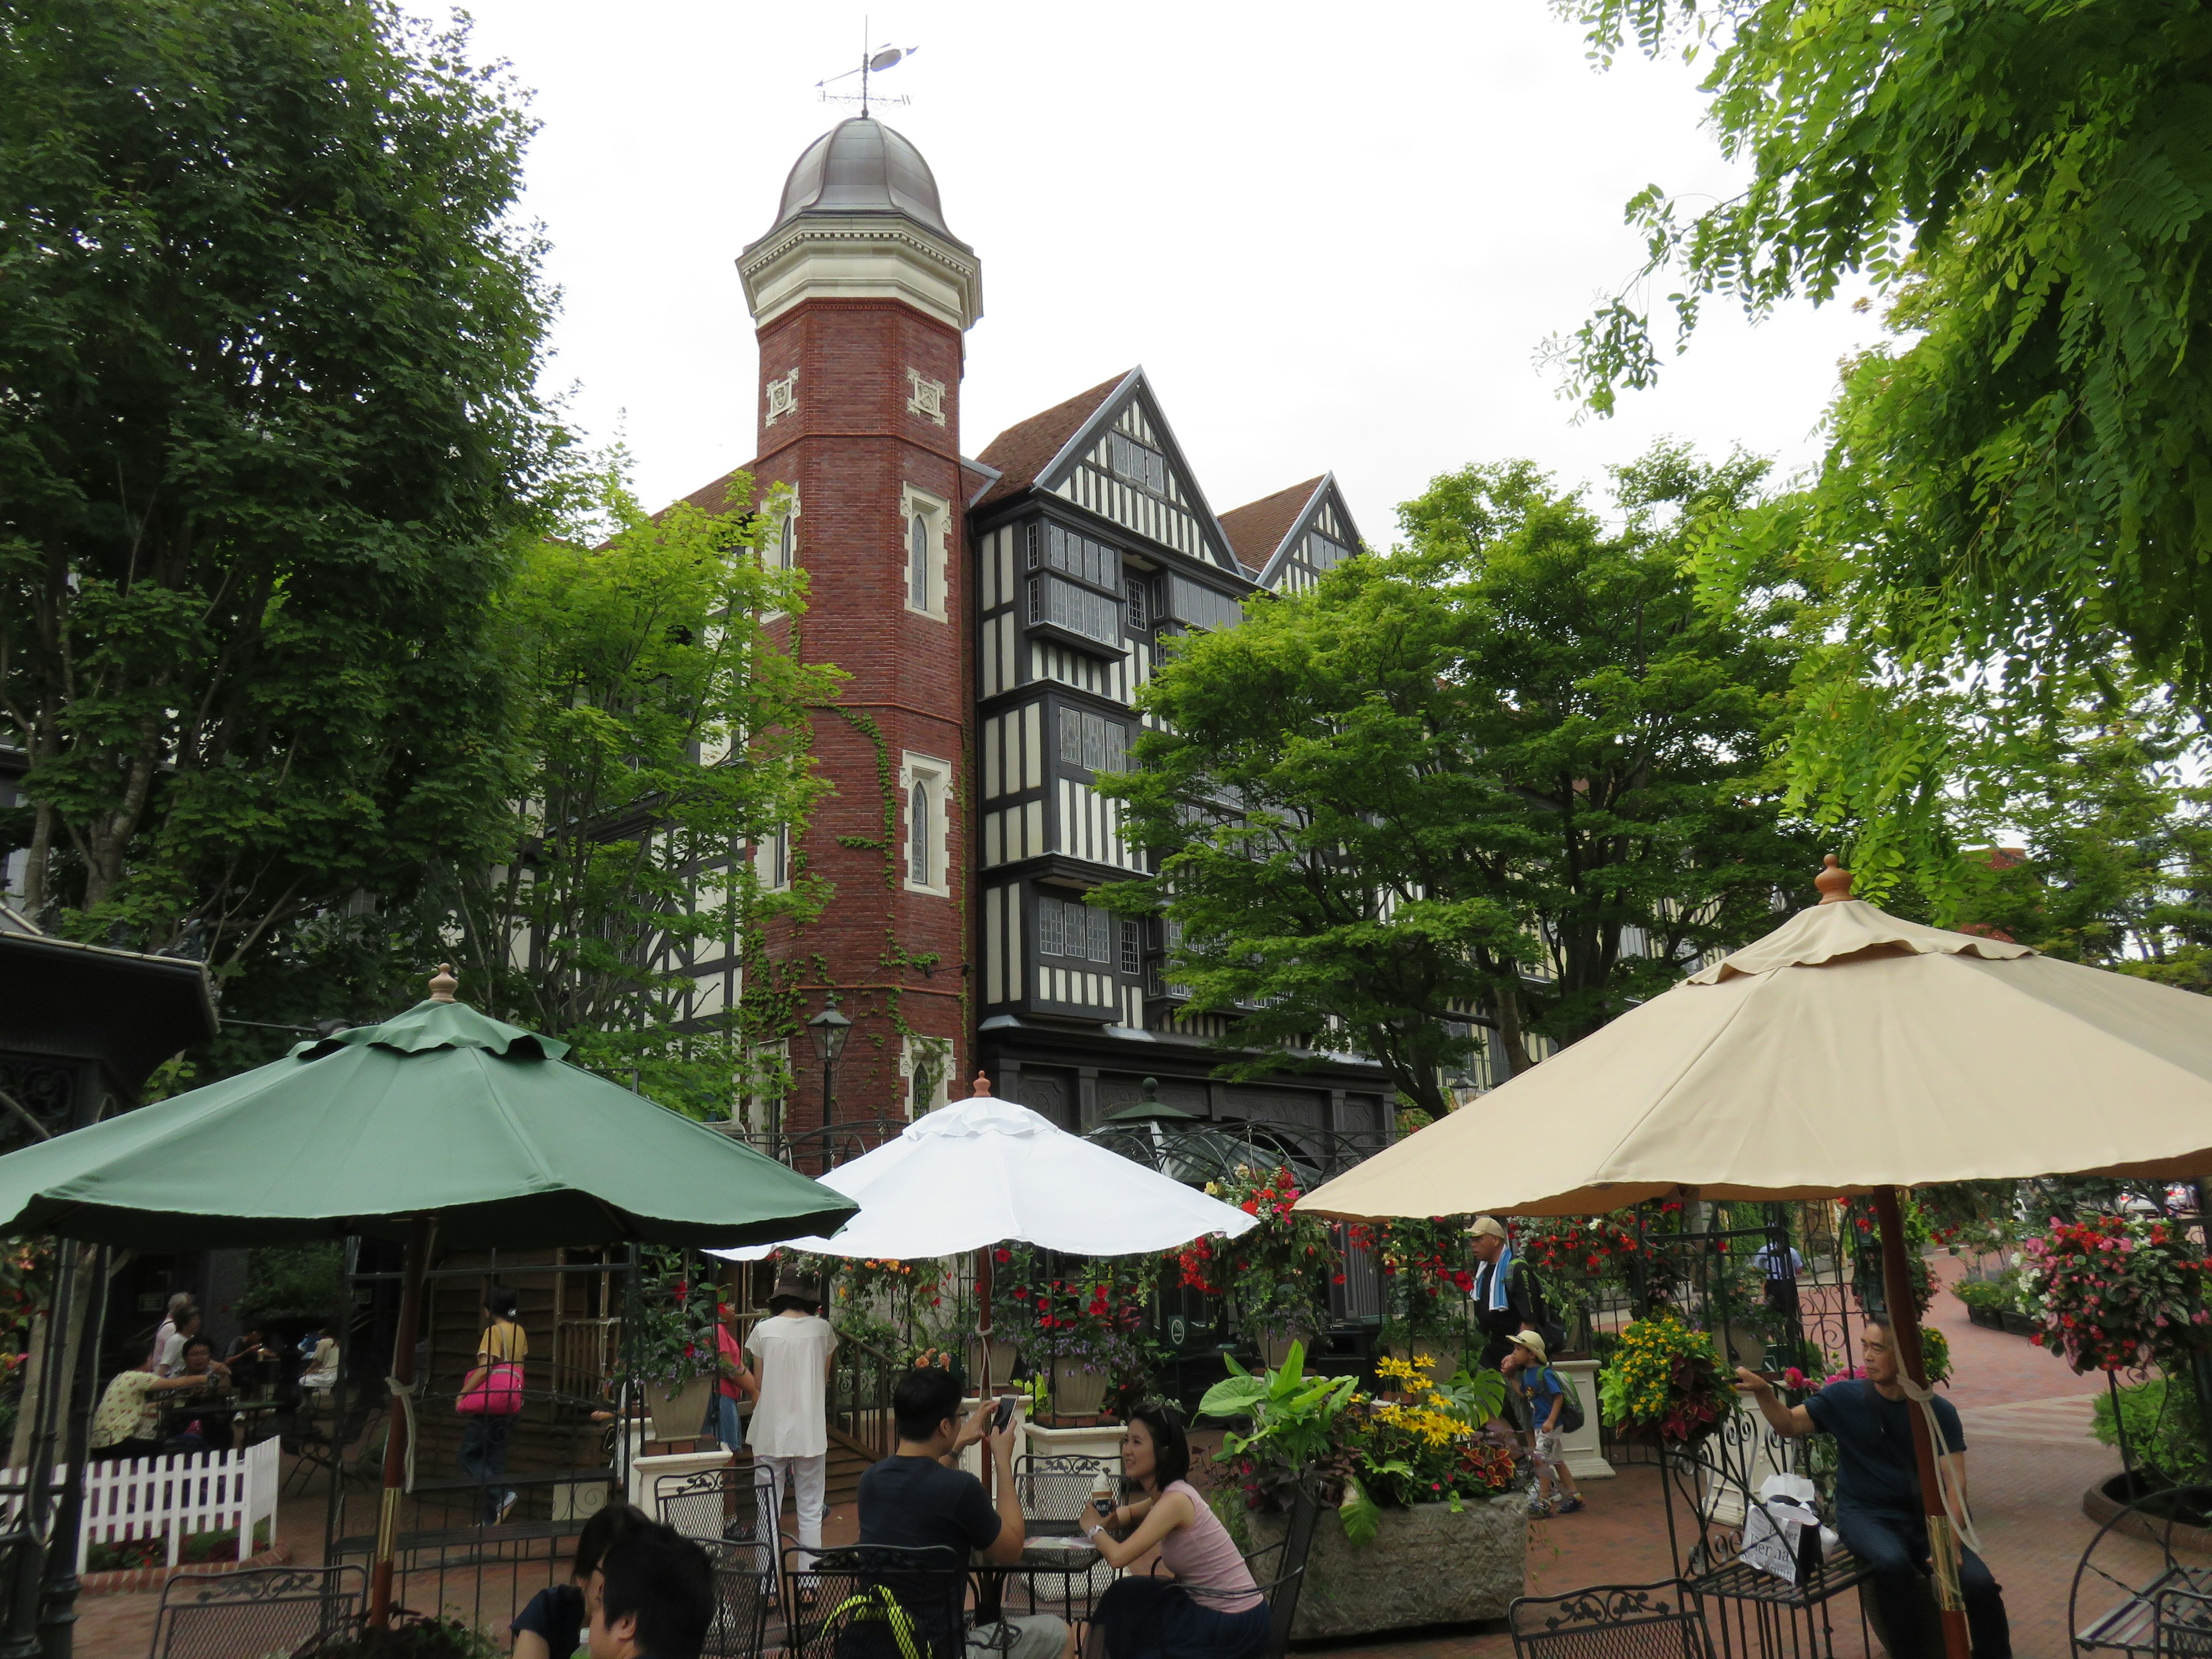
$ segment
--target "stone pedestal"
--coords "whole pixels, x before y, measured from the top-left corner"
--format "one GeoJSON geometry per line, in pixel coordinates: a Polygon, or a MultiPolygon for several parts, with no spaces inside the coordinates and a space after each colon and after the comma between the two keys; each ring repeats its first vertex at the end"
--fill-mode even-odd
{"type": "MultiPolygon", "coordinates": [[[[1522,1494],[1468,1502],[1457,1515],[1441,1504],[1381,1510],[1376,1539],[1363,1548],[1352,1547],[1334,1510],[1319,1515],[1292,1631],[1293,1640],[1340,1638],[1428,1626],[1458,1625],[1503,1618],[1511,1601],[1524,1592],[1528,1525],[1522,1494]]],[[[1253,1547],[1266,1547],[1285,1537],[1288,1516],[1241,1510],[1231,1513],[1253,1547]]]]}
{"type": "Polygon", "coordinates": [[[1552,1369],[1571,1387],[1585,1415],[1582,1428],[1564,1437],[1562,1448],[1569,1470],[1577,1481],[1613,1477],[1617,1473],[1601,1454],[1598,1402],[1598,1363],[1594,1359],[1559,1359],[1553,1362],[1552,1369]]]}
{"type": "Polygon", "coordinates": [[[1033,1424],[1025,1425],[1028,1453],[1033,1456],[1080,1456],[1097,1459],[1112,1474],[1121,1474],[1121,1446],[1124,1426],[1115,1422],[1092,1425],[1066,1428],[1044,1428],[1033,1424]]]}
{"type": "Polygon", "coordinates": [[[657,1520],[656,1481],[664,1475],[691,1475],[706,1470],[730,1467],[734,1455],[725,1448],[709,1451],[643,1455],[634,1458],[629,1471],[629,1501],[657,1520]]]}

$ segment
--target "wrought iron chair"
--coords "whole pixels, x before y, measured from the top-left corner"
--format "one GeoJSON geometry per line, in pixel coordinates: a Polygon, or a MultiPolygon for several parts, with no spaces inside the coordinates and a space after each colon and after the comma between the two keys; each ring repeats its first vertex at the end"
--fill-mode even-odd
{"type": "Polygon", "coordinates": [[[716,1616],[702,1652],[703,1659],[752,1659],[765,1648],[769,1612],[778,1602],[778,1566],[782,1534],[762,1528],[773,1525],[773,1481],[766,1468],[726,1467],[682,1475],[663,1475],[655,1481],[655,1503],[659,1520],[684,1535],[699,1540],[708,1551],[715,1582],[716,1616]]]}
{"type": "MultiPolygon", "coordinates": [[[[1024,1455],[1014,1461],[1012,1478],[1024,1516],[1036,1524],[1030,1528],[1034,1534],[1051,1529],[1079,1530],[1083,1511],[1091,1500],[1097,1477],[1108,1471],[1104,1460],[1080,1455],[1024,1455]]],[[[1127,1488],[1124,1477],[1109,1474],[1118,1497],[1127,1488]]]]}
{"type": "Polygon", "coordinates": [[[315,1468],[325,1469],[334,1482],[346,1478],[344,1461],[347,1449],[362,1438],[373,1419],[380,1415],[386,1395],[380,1385],[374,1393],[364,1384],[348,1395],[342,1383],[320,1396],[311,1392],[303,1401],[304,1420],[296,1417],[294,1431],[280,1437],[283,1449],[295,1453],[295,1462],[281,1490],[286,1496],[304,1490],[315,1468]],[[327,1432],[317,1432],[327,1425],[327,1432]]]}
{"type": "MultiPolygon", "coordinates": [[[[1243,1556],[1247,1569],[1270,1612],[1267,1644],[1257,1659],[1283,1659],[1291,1636],[1319,1513],[1319,1504],[1311,1493],[1301,1490],[1294,1502],[1284,1539],[1259,1547],[1243,1556]]],[[[1185,1592],[1203,1606],[1241,1599],[1243,1592],[1224,1592],[1185,1584],[1185,1592]]],[[[1153,1577],[1163,1577],[1164,1563],[1155,1560],[1150,1571],[1153,1577]]]]}
{"type": "Polygon", "coordinates": [[[1516,1598],[1509,1606],[1507,1615],[1516,1659],[1714,1659],[1714,1650],[1701,1605],[1686,1583],[1678,1578],[1638,1585],[1593,1586],[1558,1595],[1516,1598]]]}
{"type": "Polygon", "coordinates": [[[822,1551],[805,1569],[794,1565],[801,1551],[785,1552],[785,1579],[791,1594],[785,1648],[789,1659],[964,1659],[967,1639],[963,1613],[967,1577],[960,1553],[947,1547],[904,1548],[879,1546],[857,1546],[822,1551]]]}
{"type": "Polygon", "coordinates": [[[339,1634],[363,1613],[367,1575],[360,1565],[329,1567],[280,1567],[210,1575],[172,1577],[162,1589],[149,1659],[241,1659],[241,1656],[290,1653],[314,1640],[339,1634]]]}

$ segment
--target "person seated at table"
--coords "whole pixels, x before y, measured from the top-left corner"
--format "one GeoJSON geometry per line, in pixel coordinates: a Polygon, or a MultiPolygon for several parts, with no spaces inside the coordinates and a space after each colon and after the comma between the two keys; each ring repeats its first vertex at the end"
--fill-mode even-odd
{"type": "Polygon", "coordinates": [[[231,1450],[235,1413],[225,1407],[234,1395],[227,1365],[214,1359],[211,1342],[196,1335],[186,1340],[177,1381],[192,1383],[183,1409],[173,1407],[171,1421],[178,1426],[164,1443],[164,1449],[174,1453],[231,1450]]]}
{"type": "Polygon", "coordinates": [[[334,1387],[337,1378],[339,1357],[334,1327],[326,1324],[319,1328],[299,1380],[299,1385],[303,1390],[327,1393],[334,1387]]]}
{"type": "Polygon", "coordinates": [[[142,1369],[150,1374],[159,1375],[170,1340],[175,1334],[185,1313],[197,1305],[190,1291],[179,1291],[169,1297],[164,1317],[156,1329],[142,1369]]]}
{"type": "MultiPolygon", "coordinates": [[[[1869,1320],[1861,1345],[1864,1378],[1834,1380],[1801,1405],[1781,1401],[1769,1380],[1744,1367],[1736,1369],[1737,1388],[1750,1396],[1770,1426],[1785,1438],[1828,1433],[1836,1444],[1835,1524],[1843,1543],[1871,1570],[1874,1594],[1893,1659],[1937,1659],[1920,1640],[1922,1605],[1931,1569],[1925,1500],[1919,1480],[1911,1414],[1916,1409],[1903,1388],[1893,1332],[1886,1323],[1869,1320]]],[[[1960,1580],[1974,1659],[2011,1659],[2008,1621],[2001,1589],[1978,1553],[1960,1544],[1960,1580]]],[[[1966,1506],[1965,1437],[1955,1406],[1940,1395],[1930,1401],[1942,1436],[1936,1455],[1954,1478],[1951,1484],[1963,1511],[1966,1506]]]]}
{"type": "Polygon", "coordinates": [[[271,1364],[278,1358],[276,1351],[265,1345],[263,1332],[258,1328],[249,1328],[234,1338],[222,1360],[241,1395],[255,1395],[270,1379],[271,1364]]]}
{"type": "Polygon", "coordinates": [[[1270,1612],[1231,1536],[1188,1479],[1190,1455],[1185,1428],[1171,1407],[1151,1401],[1133,1409],[1122,1439],[1122,1470],[1141,1487],[1143,1496],[1103,1517],[1086,1516],[1084,1531],[1109,1566],[1127,1570],[1156,1548],[1173,1578],[1140,1575],[1120,1578],[1103,1595],[1085,1638],[1085,1659],[1243,1659],[1263,1650],[1269,1634],[1270,1612]]]}
{"type": "Polygon", "coordinates": [[[632,1526],[651,1521],[643,1511],[625,1503],[609,1502],[591,1516],[583,1527],[574,1554],[570,1582],[541,1589],[510,1624],[514,1659],[572,1659],[583,1643],[590,1620],[586,1592],[609,1548],[632,1526]]]}
{"type": "Polygon", "coordinates": [[[179,1375],[182,1369],[182,1357],[186,1343],[198,1336],[202,1328],[202,1315],[196,1307],[188,1307],[180,1312],[175,1322],[173,1329],[164,1345],[156,1373],[166,1377],[179,1375]]]}
{"type": "MultiPolygon", "coordinates": [[[[858,1489],[860,1544],[908,1547],[947,1547],[963,1565],[971,1548],[991,1565],[1012,1566],[1021,1560],[1027,1534],[1012,1472],[1013,1449],[1021,1427],[1018,1412],[998,1432],[988,1432],[996,1401],[986,1399],[962,1422],[960,1385],[949,1370],[932,1367],[911,1370],[900,1378],[891,1395],[896,1449],[863,1474],[858,1489]],[[986,1437],[995,1471],[995,1503],[975,1476],[957,1467],[960,1452],[986,1437]]],[[[1000,1627],[976,1627],[968,1653],[1003,1652],[1007,1659],[1058,1659],[1068,1642],[1068,1626],[1053,1614],[1030,1614],[1006,1619],[1000,1627]]]]}
{"type": "Polygon", "coordinates": [[[165,1401],[171,1396],[200,1389],[204,1380],[192,1376],[166,1380],[143,1368],[118,1373],[107,1386],[94,1414],[89,1437],[90,1455],[95,1459],[127,1459],[157,1455],[163,1450],[159,1425],[165,1401]]]}
{"type": "Polygon", "coordinates": [[[591,1611],[588,1650],[592,1659],[699,1659],[714,1620],[716,1599],[712,1565],[702,1547],[663,1523],[642,1518],[623,1529],[608,1547],[585,1593],[591,1611]]]}

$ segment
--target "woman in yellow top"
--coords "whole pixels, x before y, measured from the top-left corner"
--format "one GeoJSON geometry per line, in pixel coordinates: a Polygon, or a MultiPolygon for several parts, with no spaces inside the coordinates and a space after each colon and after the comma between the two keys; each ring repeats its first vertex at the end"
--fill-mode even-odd
{"type": "Polygon", "coordinates": [[[495,1525],[503,1521],[517,1500],[517,1493],[499,1485],[504,1476],[510,1427],[521,1406],[523,1365],[528,1349],[526,1334],[516,1320],[518,1300],[513,1289],[495,1286],[485,1294],[484,1307],[489,1321],[479,1340],[476,1366],[466,1375],[457,1401],[467,1419],[459,1454],[460,1471],[483,1488],[483,1525],[495,1525]]]}

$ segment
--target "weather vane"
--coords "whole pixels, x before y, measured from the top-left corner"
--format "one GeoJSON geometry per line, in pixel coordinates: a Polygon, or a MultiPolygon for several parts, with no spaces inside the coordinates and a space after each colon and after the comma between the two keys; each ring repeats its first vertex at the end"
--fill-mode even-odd
{"type": "Polygon", "coordinates": [[[918,51],[918,47],[899,47],[887,44],[870,49],[868,43],[870,33],[867,19],[864,18],[863,52],[859,67],[816,82],[822,101],[859,102],[862,117],[867,116],[872,101],[903,106],[910,101],[905,95],[885,99],[871,94],[870,77],[895,67],[918,51]],[[857,94],[833,94],[828,88],[854,75],[860,76],[860,90],[857,94]]]}

